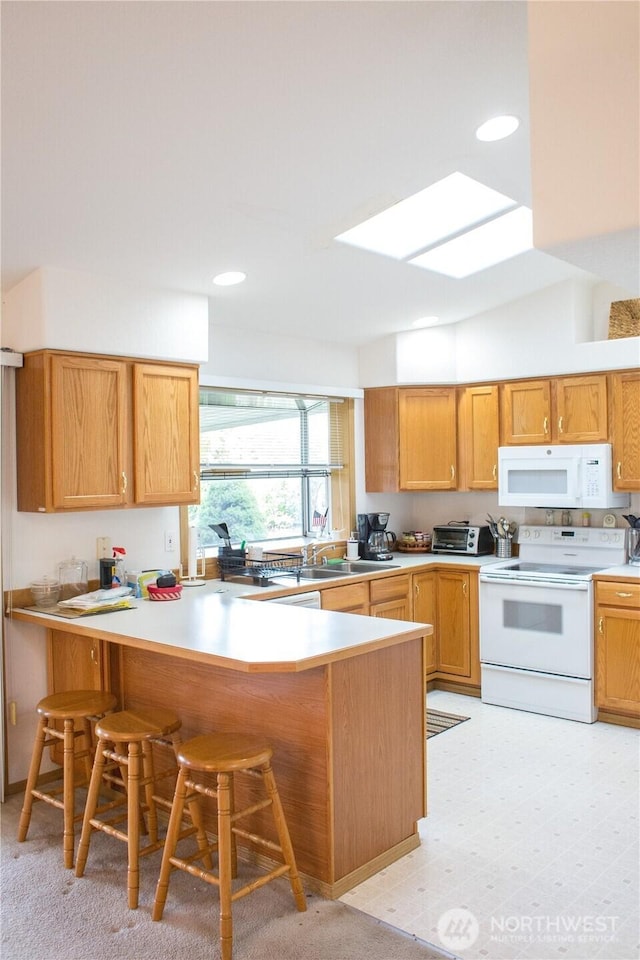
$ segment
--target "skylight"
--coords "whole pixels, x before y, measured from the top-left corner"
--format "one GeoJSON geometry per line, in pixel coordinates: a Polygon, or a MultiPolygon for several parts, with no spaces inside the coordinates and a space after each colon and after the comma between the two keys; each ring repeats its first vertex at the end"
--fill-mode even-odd
{"type": "Polygon", "coordinates": [[[454,173],[337,236],[336,240],[398,259],[404,259],[453,235],[515,206],[515,201],[459,172],[454,173]]]}
{"type": "Polygon", "coordinates": [[[533,248],[532,231],[532,214],[530,208],[520,207],[410,260],[411,263],[429,270],[457,278],[465,277],[511,258],[533,248]]]}

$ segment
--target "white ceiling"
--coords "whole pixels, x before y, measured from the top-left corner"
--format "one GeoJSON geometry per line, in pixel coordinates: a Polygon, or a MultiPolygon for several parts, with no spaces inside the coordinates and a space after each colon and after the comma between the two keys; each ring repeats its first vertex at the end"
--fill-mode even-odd
{"type": "Polygon", "coordinates": [[[358,344],[409,328],[420,316],[438,314],[444,322],[458,321],[565,279],[588,275],[562,261],[536,250],[465,279],[456,280],[333,241],[335,234],[458,169],[527,206],[531,203],[528,112],[527,4],[518,0],[433,0],[364,2],[45,2],[2,2],[2,280],[5,291],[42,264],[87,271],[210,296],[213,323],[358,344]],[[523,121],[515,135],[501,143],[479,143],[473,135],[477,124],[499,113],[515,113],[523,121]],[[215,273],[243,269],[249,276],[243,286],[218,289],[211,284],[215,273]]]}

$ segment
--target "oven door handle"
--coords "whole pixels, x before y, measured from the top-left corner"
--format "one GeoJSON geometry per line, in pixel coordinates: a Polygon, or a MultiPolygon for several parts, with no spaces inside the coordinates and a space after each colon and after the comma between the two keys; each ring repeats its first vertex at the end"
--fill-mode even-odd
{"type": "Polygon", "coordinates": [[[589,587],[589,581],[562,580],[546,580],[534,578],[501,576],[488,574],[482,575],[478,578],[484,583],[507,584],[514,586],[522,585],[527,586],[538,586],[552,589],[582,591],[588,591],[589,587]]]}

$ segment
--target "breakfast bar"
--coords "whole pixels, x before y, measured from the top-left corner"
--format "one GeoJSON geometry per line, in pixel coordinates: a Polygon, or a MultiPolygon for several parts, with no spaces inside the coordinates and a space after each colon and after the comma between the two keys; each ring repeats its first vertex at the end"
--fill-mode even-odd
{"type": "MultiPolygon", "coordinates": [[[[123,708],[168,706],[181,716],[183,738],[214,730],[258,733],[269,738],[274,750],[274,768],[299,868],[308,887],[334,899],[419,845],[417,821],[426,814],[426,769],[424,637],[432,633],[431,625],[229,598],[209,586],[183,592],[180,602],[158,603],[138,599],[132,609],[73,619],[16,608],[11,617],[45,627],[48,635],[51,677],[74,677],[73,662],[79,663],[83,644],[108,667],[110,685],[123,708]]],[[[77,686],[86,686],[86,676],[78,678],[77,686]]]]}

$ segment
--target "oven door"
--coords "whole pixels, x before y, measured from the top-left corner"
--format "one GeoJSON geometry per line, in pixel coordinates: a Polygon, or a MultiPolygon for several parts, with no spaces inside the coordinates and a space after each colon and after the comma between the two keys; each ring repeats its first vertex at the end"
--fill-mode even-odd
{"type": "Polygon", "coordinates": [[[493,579],[480,575],[480,658],[482,663],[491,664],[571,677],[587,679],[593,677],[593,625],[591,581],[527,582],[507,578],[493,579]]]}

